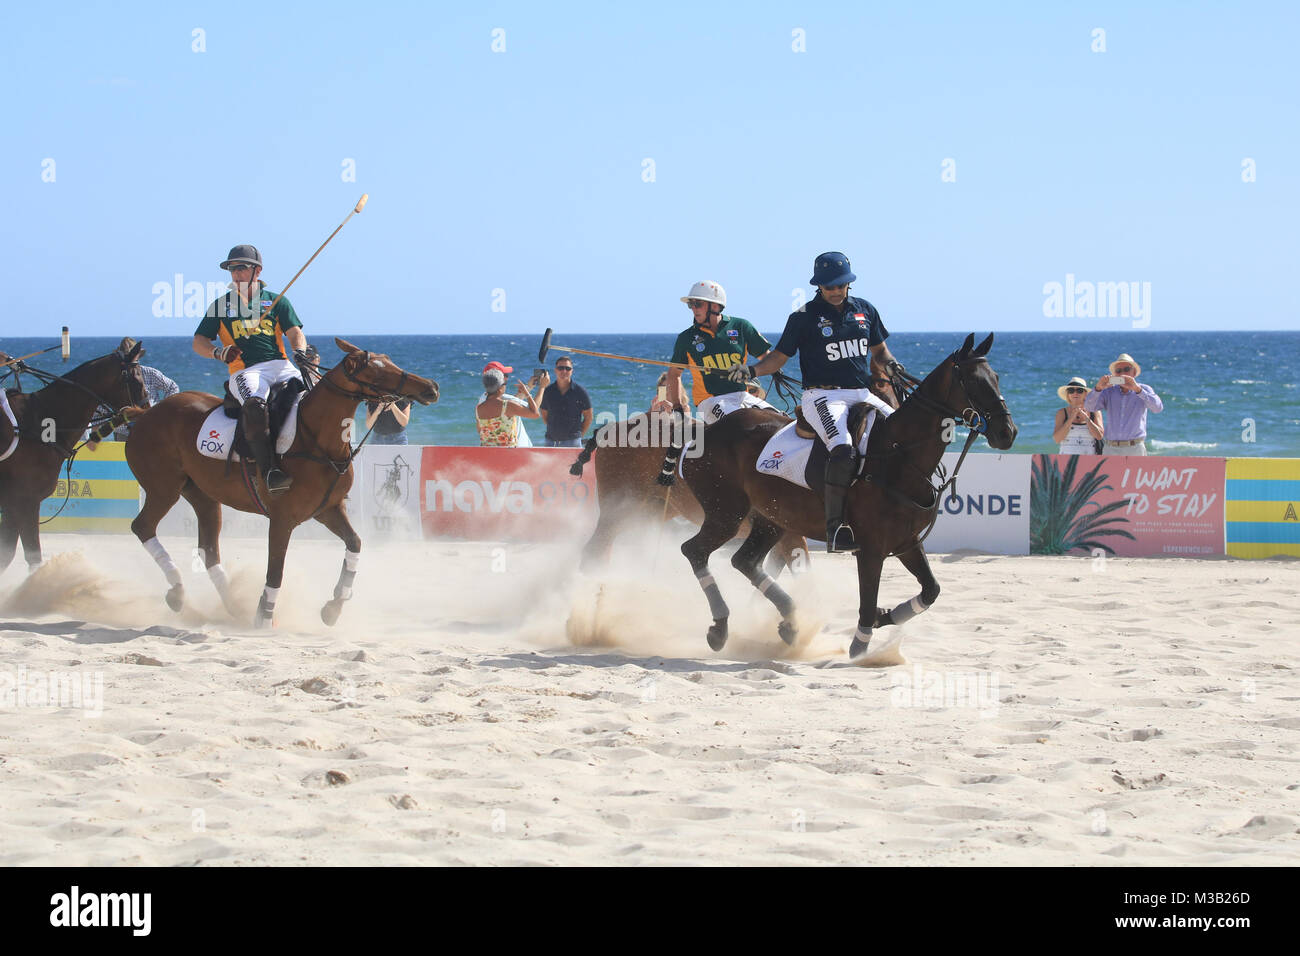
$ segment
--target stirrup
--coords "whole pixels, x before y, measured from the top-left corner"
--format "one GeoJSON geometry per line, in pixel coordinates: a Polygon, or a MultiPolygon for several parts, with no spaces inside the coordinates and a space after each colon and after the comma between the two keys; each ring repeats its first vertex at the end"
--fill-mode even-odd
{"type": "Polygon", "coordinates": [[[852,530],[848,525],[838,524],[833,527],[828,524],[827,531],[827,553],[856,553],[859,549],[852,530]]]}
{"type": "Polygon", "coordinates": [[[274,495],[282,493],[288,490],[292,486],[293,478],[277,468],[272,468],[266,472],[264,479],[268,492],[274,495]]]}

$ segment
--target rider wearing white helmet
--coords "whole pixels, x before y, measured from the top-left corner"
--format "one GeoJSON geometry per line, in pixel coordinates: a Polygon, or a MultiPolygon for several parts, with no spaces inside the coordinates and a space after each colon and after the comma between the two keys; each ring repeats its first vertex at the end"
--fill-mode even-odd
{"type": "MultiPolygon", "coordinates": [[[[704,280],[694,284],[687,295],[680,298],[693,313],[693,324],[677,337],[671,359],[673,363],[692,365],[693,397],[699,417],[709,424],[742,407],[772,407],[765,402],[749,394],[744,384],[731,381],[726,375],[732,367],[744,364],[747,359],[759,360],[770,351],[771,345],[747,320],[722,314],[726,304],[726,291],[716,282],[704,280]]],[[[684,406],[680,367],[668,371],[667,394],[675,409],[684,406]]]]}
{"type": "MultiPolygon", "coordinates": [[[[698,416],[708,425],[743,407],[773,407],[748,391],[744,383],[734,382],[727,377],[733,367],[743,367],[747,359],[759,359],[771,351],[771,345],[747,320],[723,314],[727,295],[721,284],[703,279],[692,286],[689,293],[681,298],[693,314],[693,323],[677,337],[671,359],[673,363],[691,366],[694,398],[698,416]]],[[[671,368],[667,374],[667,398],[676,414],[687,409],[681,380],[682,368],[671,368]]],[[[670,484],[682,449],[672,445],[666,454],[663,471],[658,480],[662,484],[670,484]]]]}

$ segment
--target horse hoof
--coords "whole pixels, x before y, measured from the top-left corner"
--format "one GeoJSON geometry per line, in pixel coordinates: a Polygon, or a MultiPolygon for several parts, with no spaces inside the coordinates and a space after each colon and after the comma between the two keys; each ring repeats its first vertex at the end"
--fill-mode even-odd
{"type": "Polygon", "coordinates": [[[778,632],[780,637],[784,643],[790,646],[794,645],[797,635],[797,629],[794,623],[788,620],[782,620],[778,625],[778,632]]]}
{"type": "Polygon", "coordinates": [[[713,625],[709,628],[707,635],[707,640],[710,647],[714,652],[722,650],[726,643],[727,639],[727,619],[723,618],[715,621],[713,625]]]}
{"type": "Polygon", "coordinates": [[[873,628],[877,628],[894,624],[891,616],[891,612],[887,609],[878,607],[876,610],[876,616],[873,624],[873,628]]]}
{"type": "Polygon", "coordinates": [[[320,613],[321,619],[327,626],[331,626],[335,625],[340,616],[343,601],[335,599],[328,602],[322,606],[320,613]]]}
{"type": "Polygon", "coordinates": [[[184,590],[182,585],[176,585],[171,588],[165,596],[166,603],[173,612],[177,612],[181,611],[184,603],[184,590]]]}
{"type": "Polygon", "coordinates": [[[870,641],[864,642],[854,636],[848,652],[850,662],[856,663],[868,656],[870,641]]]}

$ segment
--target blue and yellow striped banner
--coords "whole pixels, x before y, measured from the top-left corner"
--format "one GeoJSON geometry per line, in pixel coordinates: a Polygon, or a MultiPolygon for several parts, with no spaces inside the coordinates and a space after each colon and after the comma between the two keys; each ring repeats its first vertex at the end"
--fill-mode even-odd
{"type": "Polygon", "coordinates": [[[125,443],[116,441],[105,441],[94,452],[82,447],[72,466],[70,478],[62,471],[54,494],[41,503],[40,519],[57,516],[41,526],[42,532],[101,532],[118,533],[129,532],[129,525],[139,511],[139,487],[124,457],[125,443]]]}
{"type": "Polygon", "coordinates": [[[1225,534],[1227,555],[1243,558],[1264,558],[1282,555],[1300,556],[1300,459],[1230,458],[1226,464],[1225,499],[1225,534]]]}

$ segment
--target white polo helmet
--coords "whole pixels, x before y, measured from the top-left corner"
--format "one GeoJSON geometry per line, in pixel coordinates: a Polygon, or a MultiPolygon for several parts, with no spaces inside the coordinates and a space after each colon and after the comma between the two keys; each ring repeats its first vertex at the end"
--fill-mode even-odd
{"type": "Polygon", "coordinates": [[[683,303],[687,303],[693,299],[711,302],[725,308],[726,304],[726,294],[721,284],[708,280],[702,280],[693,285],[688,295],[680,298],[683,303]]]}

